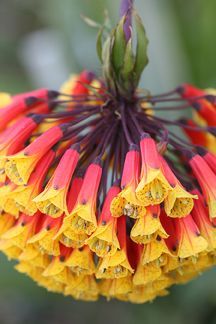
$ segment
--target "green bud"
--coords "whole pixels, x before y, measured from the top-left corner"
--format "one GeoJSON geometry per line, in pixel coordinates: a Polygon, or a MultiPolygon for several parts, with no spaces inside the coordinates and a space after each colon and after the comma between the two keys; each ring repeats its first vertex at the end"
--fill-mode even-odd
{"type": "Polygon", "coordinates": [[[135,28],[132,32],[131,37],[127,42],[124,31],[124,25],[126,20],[126,16],[123,16],[115,28],[109,33],[104,42],[103,41],[103,28],[100,29],[97,40],[97,50],[99,58],[102,62],[103,74],[109,90],[115,95],[119,95],[129,99],[135,92],[144,69],[148,62],[147,53],[148,40],[147,39],[144,27],[140,18],[137,13],[133,11],[132,16],[134,18],[135,28]],[[133,51],[133,44],[136,40],[136,49],[133,51]]]}

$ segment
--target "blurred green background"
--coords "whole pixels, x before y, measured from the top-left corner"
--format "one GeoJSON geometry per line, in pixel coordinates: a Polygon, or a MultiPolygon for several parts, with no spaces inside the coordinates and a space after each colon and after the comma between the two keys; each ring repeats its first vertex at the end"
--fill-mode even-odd
{"type": "MultiPolygon", "coordinates": [[[[105,8],[109,10],[113,22],[117,22],[119,1],[111,0],[0,0],[0,90],[14,93],[38,87],[58,88],[65,79],[73,72],[77,72],[84,68],[93,69],[99,74],[100,68],[95,52],[95,44],[96,30],[89,28],[80,18],[80,13],[102,22],[102,15],[105,8]]],[[[154,324],[158,323],[175,324],[187,323],[194,324],[211,324],[216,323],[216,293],[215,276],[216,272],[212,270],[204,274],[198,279],[185,286],[173,287],[169,296],[144,305],[130,305],[115,301],[107,302],[103,299],[97,303],[88,303],[76,302],[71,299],[48,293],[34,284],[31,280],[15,272],[5,257],[1,256],[0,279],[0,324],[30,324],[39,323],[44,324],[87,323],[102,324],[111,323],[128,324],[137,323],[154,324]]],[[[155,92],[168,90],[185,81],[192,82],[201,87],[215,87],[216,79],[216,43],[215,39],[216,29],[216,0],[135,0],[138,10],[144,21],[150,42],[149,51],[150,63],[145,72],[142,81],[142,86],[155,92]]]]}

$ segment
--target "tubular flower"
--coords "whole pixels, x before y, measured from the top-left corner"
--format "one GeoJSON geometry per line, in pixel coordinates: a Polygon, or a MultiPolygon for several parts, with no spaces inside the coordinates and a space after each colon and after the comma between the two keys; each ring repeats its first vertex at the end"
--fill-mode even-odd
{"type": "Polygon", "coordinates": [[[131,145],[129,151],[126,155],[124,165],[121,182],[121,186],[122,190],[112,201],[111,206],[111,212],[114,217],[118,217],[123,215],[123,214],[132,218],[138,218],[141,213],[145,213],[145,207],[141,205],[140,201],[137,199],[135,191],[139,181],[140,169],[140,154],[137,147],[135,145],[131,145]]]}
{"type": "MultiPolygon", "coordinates": [[[[79,233],[70,226],[68,226],[68,218],[64,218],[64,221],[62,225],[56,235],[56,238],[63,244],[68,247],[79,248],[80,248],[84,245],[87,238],[88,238],[87,234],[81,234],[79,233]]],[[[83,183],[83,179],[80,177],[75,177],[73,181],[72,182],[70,190],[69,190],[67,202],[69,214],[73,209],[73,207],[74,207],[77,200],[77,198],[83,183]]]]}
{"type": "Polygon", "coordinates": [[[87,170],[84,178],[83,183],[78,196],[77,201],[72,211],[69,216],[65,217],[64,221],[64,225],[71,228],[76,232],[80,234],[86,234],[90,235],[97,227],[96,213],[96,202],[98,189],[100,182],[102,171],[101,166],[96,162],[90,165],[87,170]]]}
{"type": "Polygon", "coordinates": [[[210,126],[215,127],[216,123],[216,109],[214,96],[216,94],[214,89],[201,90],[189,84],[185,84],[178,88],[178,91],[182,97],[188,101],[192,105],[194,109],[193,113],[194,121],[186,120],[186,124],[189,124],[189,127],[186,127],[183,128],[187,136],[191,139],[194,144],[200,145],[208,148],[209,152],[216,153],[216,141],[215,134],[210,131],[204,132],[198,130],[198,127],[194,132],[195,126],[201,126],[205,127],[210,126]],[[190,127],[191,123],[193,127],[190,127]]]}
{"type": "Polygon", "coordinates": [[[118,220],[117,228],[120,247],[121,248],[117,250],[114,255],[110,256],[110,255],[105,256],[102,260],[100,260],[96,274],[96,278],[101,279],[103,278],[108,279],[121,278],[129,276],[129,275],[134,272],[128,260],[127,251],[126,224],[126,220],[125,216],[121,216],[118,220]]]}
{"type": "Polygon", "coordinates": [[[159,204],[164,201],[168,193],[171,188],[168,182],[163,173],[162,166],[160,161],[159,154],[157,150],[155,141],[147,135],[145,133],[142,137],[140,144],[142,160],[142,167],[140,176],[141,180],[138,185],[136,189],[136,193],[137,197],[145,206],[159,204]]]}
{"type": "Polygon", "coordinates": [[[110,209],[110,205],[114,197],[118,194],[120,189],[116,186],[112,186],[109,190],[106,197],[100,217],[96,231],[94,232],[86,242],[89,246],[92,251],[96,253],[98,257],[103,257],[107,255],[112,255],[116,253],[117,249],[120,249],[120,247],[116,232],[117,232],[117,219],[112,217],[110,209]]]}
{"type": "Polygon", "coordinates": [[[216,217],[216,175],[214,172],[208,165],[202,157],[197,154],[191,158],[189,162],[191,166],[192,170],[196,177],[199,183],[209,209],[209,214],[212,218],[216,217]],[[208,181],[205,180],[208,179],[208,181]]]}
{"type": "Polygon", "coordinates": [[[27,185],[25,185],[17,186],[9,195],[10,199],[11,199],[15,202],[15,206],[17,207],[20,212],[23,212],[29,215],[34,215],[37,211],[38,209],[36,203],[34,202],[34,198],[41,192],[44,180],[46,176],[48,170],[55,156],[55,155],[54,151],[50,150],[41,160],[38,164],[35,169],[32,173],[29,180],[27,185]]]}
{"type": "Polygon", "coordinates": [[[68,149],[64,154],[59,163],[53,175],[50,179],[49,182],[43,192],[34,199],[38,208],[40,211],[53,217],[59,217],[63,212],[67,212],[67,206],[66,202],[68,190],[72,176],[78,162],[79,156],[78,152],[73,149],[68,149]],[[61,176],[64,171],[64,177],[61,176]]]}
{"type": "Polygon", "coordinates": [[[164,201],[164,208],[166,212],[166,214],[172,217],[183,217],[189,214],[193,208],[194,204],[194,203],[193,199],[197,198],[197,196],[191,194],[185,190],[180,182],[169,167],[166,161],[162,158],[161,160],[166,177],[173,190],[169,191],[167,196],[164,201]]]}
{"type": "Polygon", "coordinates": [[[16,154],[8,156],[7,161],[5,167],[5,171],[7,175],[15,184],[19,185],[23,184],[27,184],[28,180],[29,180],[30,176],[37,164],[41,159],[48,151],[51,148],[58,142],[58,140],[62,138],[63,132],[60,127],[56,126],[47,131],[36,139],[35,141],[30,144],[23,150],[16,154]]]}
{"type": "Polygon", "coordinates": [[[160,206],[158,205],[153,205],[155,206],[151,206],[147,207],[146,213],[142,215],[141,216],[140,218],[136,220],[132,229],[131,230],[131,238],[134,242],[142,244],[148,243],[153,240],[157,238],[159,236],[164,238],[168,237],[167,233],[165,231],[162,226],[159,218],[160,212],[160,206]]]}
{"type": "Polygon", "coordinates": [[[15,268],[51,292],[60,293],[78,300],[95,301],[101,296],[136,303],[143,303],[168,294],[169,286],[185,283],[216,264],[216,139],[216,90],[201,90],[189,84],[184,84],[166,93],[155,95],[138,90],[138,85],[143,70],[148,62],[147,53],[148,42],[141,19],[132,8],[132,1],[122,0],[122,18],[107,38],[102,29],[99,34],[97,47],[102,66],[103,76],[99,77],[87,70],[73,76],[57,91],[42,89],[15,95],[0,93],[0,250],[9,258],[17,261],[15,268]],[[192,108],[192,119],[183,118],[172,120],[162,116],[163,111],[184,111],[192,108]],[[179,127],[188,136],[184,140],[167,126],[179,127]]]}
{"type": "Polygon", "coordinates": [[[20,119],[11,126],[6,130],[3,132],[0,138],[0,182],[4,182],[6,179],[5,166],[7,157],[5,156],[10,155],[16,153],[24,147],[25,141],[29,138],[32,133],[37,127],[40,122],[41,118],[33,115],[30,117],[24,117],[20,119]]]}

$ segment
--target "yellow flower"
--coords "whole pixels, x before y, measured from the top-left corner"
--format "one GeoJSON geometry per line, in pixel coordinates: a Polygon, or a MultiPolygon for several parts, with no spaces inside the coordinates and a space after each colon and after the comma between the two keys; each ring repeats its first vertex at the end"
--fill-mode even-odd
{"type": "Polygon", "coordinates": [[[126,277],[134,272],[134,271],[131,267],[126,254],[124,250],[116,251],[115,255],[105,257],[99,262],[98,267],[96,274],[96,278],[100,279],[105,278],[103,279],[108,279],[121,278],[126,277]]]}
{"type": "Polygon", "coordinates": [[[172,191],[170,191],[164,201],[164,208],[167,215],[171,217],[184,217],[190,213],[194,206],[194,202],[193,199],[197,199],[197,195],[193,195],[186,191],[183,187],[178,184],[176,184],[172,191]]]}
{"type": "Polygon", "coordinates": [[[98,286],[93,276],[89,275],[85,275],[87,276],[82,276],[78,277],[81,279],[75,281],[71,286],[66,287],[65,292],[66,295],[69,295],[78,300],[91,301],[95,301],[98,299],[98,295],[99,291],[98,286]]]}
{"type": "Polygon", "coordinates": [[[170,252],[167,247],[163,239],[159,239],[161,240],[155,240],[148,243],[144,245],[142,255],[142,264],[144,265],[154,261],[159,261],[156,263],[163,263],[163,255],[170,254],[170,252]]]}
{"type": "Polygon", "coordinates": [[[85,247],[81,249],[77,249],[73,250],[73,251],[65,263],[68,268],[74,273],[78,275],[91,275],[95,273],[95,266],[92,253],[86,245],[85,247]]]}
{"type": "Polygon", "coordinates": [[[160,207],[158,206],[150,206],[152,207],[147,207],[146,213],[141,216],[141,217],[137,219],[131,231],[130,235],[132,240],[137,243],[143,244],[148,243],[152,240],[156,239],[158,236],[163,238],[167,238],[169,236],[168,235],[161,225],[159,217],[160,211],[160,207]]]}
{"type": "Polygon", "coordinates": [[[101,280],[100,284],[99,282],[100,293],[105,297],[109,300],[112,298],[122,298],[120,297],[126,295],[131,292],[132,292],[133,287],[132,282],[132,277],[130,274],[129,276],[121,278],[113,279],[109,279],[101,280]]]}
{"type": "Polygon", "coordinates": [[[162,273],[161,268],[157,266],[154,262],[149,263],[145,265],[141,265],[143,264],[140,262],[139,263],[135,273],[133,277],[133,284],[137,286],[141,285],[145,285],[149,283],[154,281],[160,277],[162,273]]]}
{"type": "Polygon", "coordinates": [[[92,251],[96,253],[99,257],[103,257],[107,255],[113,255],[120,247],[117,237],[116,232],[116,220],[112,220],[107,224],[102,224],[98,226],[96,230],[90,237],[86,242],[89,246],[92,251]]]}

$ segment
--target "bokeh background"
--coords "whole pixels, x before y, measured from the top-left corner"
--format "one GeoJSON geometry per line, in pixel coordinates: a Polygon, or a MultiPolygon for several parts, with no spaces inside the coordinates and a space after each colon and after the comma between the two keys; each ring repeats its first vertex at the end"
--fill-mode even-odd
{"type": "MultiPolygon", "coordinates": [[[[73,72],[77,72],[84,68],[93,69],[100,75],[100,67],[95,52],[96,30],[92,29],[85,24],[80,17],[81,13],[101,22],[104,10],[108,9],[113,22],[117,22],[119,0],[0,0],[0,90],[15,93],[38,87],[58,88],[65,79],[73,72]]],[[[173,287],[169,296],[144,305],[132,305],[114,301],[108,302],[101,300],[97,303],[87,303],[77,302],[69,298],[47,293],[44,289],[38,287],[29,279],[19,274],[13,270],[12,263],[7,261],[5,257],[0,256],[0,324],[27,324],[31,323],[52,324],[116,323],[121,324],[143,323],[148,324],[164,323],[169,324],[211,324],[216,323],[216,285],[215,277],[216,273],[214,269],[204,274],[190,284],[183,286],[173,287]]],[[[136,6],[144,21],[150,42],[149,51],[150,63],[145,72],[142,81],[142,86],[149,89],[153,92],[165,91],[185,81],[194,83],[200,87],[215,87],[216,81],[216,21],[215,17],[216,9],[216,0],[136,0],[136,6]]]]}

